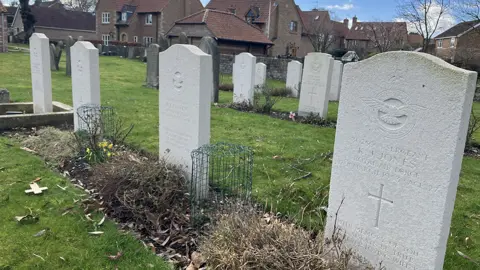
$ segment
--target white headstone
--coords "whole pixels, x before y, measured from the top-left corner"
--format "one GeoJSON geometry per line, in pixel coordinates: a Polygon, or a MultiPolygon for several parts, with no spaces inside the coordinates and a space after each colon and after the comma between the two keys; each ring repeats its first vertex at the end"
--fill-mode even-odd
{"type": "Polygon", "coordinates": [[[265,85],[266,81],[267,66],[263,63],[257,63],[256,66],[255,82],[255,86],[261,86],[265,85]]]}
{"type": "Polygon", "coordinates": [[[287,72],[286,87],[292,90],[292,96],[297,97],[298,97],[299,93],[299,90],[302,77],[302,70],[303,64],[298,61],[294,60],[290,62],[289,61],[287,68],[287,72]]]}
{"type": "Polygon", "coordinates": [[[307,116],[310,112],[323,118],[327,118],[328,108],[328,94],[330,86],[334,60],[329,54],[319,53],[309,53],[305,58],[305,62],[303,74],[299,104],[299,116],[307,116]]]}
{"type": "Polygon", "coordinates": [[[53,112],[52,97],[52,90],[50,64],[50,53],[49,40],[43,33],[33,33],[29,40],[30,44],[31,79],[32,81],[33,109],[35,114],[53,112]]]}
{"type": "Polygon", "coordinates": [[[99,64],[99,55],[98,50],[94,45],[89,42],[83,41],[77,41],[71,48],[71,59],[72,81],[73,109],[74,107],[74,129],[78,130],[80,126],[80,120],[77,114],[78,109],[83,105],[94,105],[101,106],[100,97],[100,87],[99,64]]]}
{"type": "Polygon", "coordinates": [[[233,77],[234,90],[233,101],[235,103],[239,103],[246,102],[253,103],[254,89],[256,65],[256,57],[248,53],[242,53],[235,56],[234,71],[235,73],[233,77]]]}
{"type": "Polygon", "coordinates": [[[326,236],[331,236],[335,226],[346,238],[344,244],[374,266],[380,263],[387,269],[415,269],[419,270],[442,269],[464,149],[477,76],[475,72],[459,69],[431,55],[412,52],[390,52],[377,55],[364,61],[345,65],[335,141],[333,163],[330,187],[326,236]]]}
{"type": "Polygon", "coordinates": [[[210,142],[210,117],[211,95],[213,88],[212,57],[193,45],[187,45],[175,44],[159,55],[159,81],[160,99],[159,103],[160,119],[159,131],[160,135],[160,155],[166,155],[172,161],[184,166],[188,173],[191,169],[191,151],[210,142]]]}
{"type": "Polygon", "coordinates": [[[335,60],[334,62],[332,74],[331,85],[329,93],[329,100],[332,101],[339,101],[340,95],[342,78],[343,70],[343,64],[341,61],[335,60]]]}

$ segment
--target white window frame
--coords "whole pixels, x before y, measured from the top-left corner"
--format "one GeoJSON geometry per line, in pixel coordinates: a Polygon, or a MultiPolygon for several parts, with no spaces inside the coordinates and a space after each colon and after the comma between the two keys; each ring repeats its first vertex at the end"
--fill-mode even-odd
{"type": "Polygon", "coordinates": [[[133,42],[138,43],[138,36],[134,36],[133,38],[133,42]]]}
{"type": "Polygon", "coordinates": [[[102,12],[102,24],[109,24],[110,22],[110,13],[108,12],[102,12]]]}
{"type": "Polygon", "coordinates": [[[290,32],[297,32],[298,30],[298,25],[297,21],[291,21],[289,24],[289,28],[290,32]]]}
{"type": "Polygon", "coordinates": [[[437,42],[437,46],[438,48],[442,48],[443,46],[443,39],[439,39],[437,42]]]}
{"type": "Polygon", "coordinates": [[[450,47],[453,48],[455,47],[455,39],[456,41],[455,37],[452,37],[450,40],[450,47]]]}
{"type": "Polygon", "coordinates": [[[143,38],[143,44],[146,46],[151,45],[149,44],[153,43],[153,37],[145,36],[143,38]]]}
{"type": "Polygon", "coordinates": [[[108,34],[102,34],[102,37],[103,45],[108,46],[109,44],[110,39],[110,35],[108,34]]]}
{"type": "Polygon", "coordinates": [[[150,14],[146,14],[145,17],[145,25],[152,25],[153,20],[153,16],[150,12],[150,14]]]}
{"type": "Polygon", "coordinates": [[[127,13],[126,12],[122,12],[121,16],[121,20],[123,21],[127,21],[127,13]]]}

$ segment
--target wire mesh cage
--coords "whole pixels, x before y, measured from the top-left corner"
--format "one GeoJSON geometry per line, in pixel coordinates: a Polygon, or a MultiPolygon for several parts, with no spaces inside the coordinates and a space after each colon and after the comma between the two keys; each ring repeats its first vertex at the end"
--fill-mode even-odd
{"type": "Polygon", "coordinates": [[[109,136],[113,129],[112,126],[114,123],[114,119],[115,113],[112,107],[101,106],[93,104],[87,104],[81,106],[77,109],[77,113],[79,120],[78,122],[79,128],[77,129],[86,132],[90,135],[96,135],[109,136]]]}
{"type": "Polygon", "coordinates": [[[192,151],[191,155],[192,159],[192,170],[190,186],[190,191],[192,218],[194,222],[198,217],[206,214],[211,210],[221,210],[222,207],[228,207],[232,205],[249,203],[251,199],[252,187],[253,152],[250,147],[222,142],[221,143],[209,144],[192,151]]]}

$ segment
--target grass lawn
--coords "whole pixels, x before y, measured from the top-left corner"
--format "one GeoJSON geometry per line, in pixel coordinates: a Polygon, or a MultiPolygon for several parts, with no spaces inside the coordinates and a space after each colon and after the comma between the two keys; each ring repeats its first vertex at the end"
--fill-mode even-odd
{"type": "MultiPolygon", "coordinates": [[[[320,221],[316,216],[321,216],[319,207],[326,205],[330,175],[331,161],[323,158],[321,154],[333,150],[335,130],[330,128],[323,128],[275,119],[262,115],[239,112],[231,109],[212,107],[212,142],[224,141],[252,146],[255,152],[254,177],[254,196],[260,201],[272,204],[279,211],[293,215],[299,213],[300,209],[305,208],[304,224],[308,225],[313,217],[313,224],[320,221]],[[302,171],[313,172],[311,177],[297,181],[292,181],[306,173],[302,171]]],[[[130,143],[152,152],[158,153],[158,91],[142,87],[145,77],[145,64],[135,60],[127,60],[114,57],[100,57],[101,95],[103,105],[112,105],[125,120],[136,125],[129,140],[130,143]]],[[[480,261],[480,182],[480,161],[472,158],[464,158],[463,165],[446,257],[445,269],[476,269],[474,264],[456,254],[458,250],[480,261]]],[[[8,88],[14,101],[31,101],[31,86],[29,68],[29,56],[21,53],[0,54],[0,87],[8,88]]],[[[54,99],[71,105],[71,79],[65,76],[63,60],[60,72],[52,72],[53,92],[54,99]]],[[[274,110],[287,111],[296,111],[298,106],[297,99],[285,98],[275,106],[274,110]]],[[[221,92],[220,103],[229,102],[232,98],[232,92],[221,92]]],[[[329,118],[336,119],[337,103],[330,103],[329,118]]],[[[480,115],[480,104],[476,103],[475,109],[480,115]]],[[[10,240],[17,239],[13,234],[9,234],[10,240]]],[[[476,138],[480,140],[480,135],[476,133],[476,138]]],[[[270,83],[281,85],[278,81],[270,83]]],[[[19,246],[27,244],[22,241],[19,246]]]]}
{"type": "MultiPolygon", "coordinates": [[[[79,208],[69,214],[62,215],[66,208],[74,206],[74,200],[81,200],[85,198],[80,190],[72,186],[69,181],[48,169],[40,158],[25,152],[5,138],[0,138],[0,217],[0,269],[113,269],[117,266],[121,269],[146,269],[153,266],[157,269],[169,269],[165,262],[148,250],[132,236],[118,231],[114,223],[107,221],[97,229],[105,233],[100,236],[92,236],[87,233],[95,230],[93,223],[87,220],[83,214],[83,209],[79,208]],[[29,187],[28,183],[41,176],[40,186],[45,186],[49,188],[43,195],[27,195],[23,192],[29,187]],[[14,216],[23,216],[32,213],[39,216],[39,221],[35,224],[17,224],[14,216]],[[123,251],[123,256],[117,261],[111,261],[106,255],[115,255],[119,251],[123,251]],[[41,237],[33,237],[36,233],[46,228],[50,230],[41,237]],[[68,186],[65,191],[56,186],[57,184],[63,187],[68,186]]],[[[98,222],[103,216],[97,215],[92,218],[98,222]]]]}

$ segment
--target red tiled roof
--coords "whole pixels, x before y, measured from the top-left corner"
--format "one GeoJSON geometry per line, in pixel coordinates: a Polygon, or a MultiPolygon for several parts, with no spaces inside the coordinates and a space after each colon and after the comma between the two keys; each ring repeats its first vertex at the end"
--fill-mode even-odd
{"type": "Polygon", "coordinates": [[[266,23],[268,18],[269,8],[270,3],[272,4],[271,11],[272,13],[275,8],[274,3],[276,2],[272,0],[214,0],[210,0],[206,7],[207,9],[218,10],[222,11],[229,12],[229,9],[235,9],[235,14],[243,19],[247,13],[250,9],[252,7],[258,8],[259,13],[259,17],[255,21],[255,23],[266,23]]]}
{"type": "Polygon", "coordinates": [[[265,44],[273,44],[259,29],[249,24],[239,17],[229,12],[206,9],[189,16],[176,22],[176,24],[205,24],[207,27],[217,39],[231,40],[236,41],[242,41],[265,44]]]}
{"type": "Polygon", "coordinates": [[[137,7],[136,11],[137,13],[160,12],[165,8],[169,1],[170,0],[117,0],[115,1],[116,5],[116,11],[121,12],[124,5],[128,5],[135,6],[137,7]]]}
{"type": "Polygon", "coordinates": [[[379,27],[391,30],[394,26],[400,31],[405,32],[405,36],[407,33],[407,27],[405,22],[358,22],[353,24],[348,33],[346,37],[347,40],[370,40],[369,36],[371,36],[371,27],[379,27]]]}
{"type": "Polygon", "coordinates": [[[43,7],[35,6],[31,6],[31,10],[37,21],[35,25],[38,26],[49,27],[53,27],[67,29],[74,29],[94,31],[96,30],[95,23],[95,16],[88,12],[72,11],[61,9],[43,7]]]}
{"type": "Polygon", "coordinates": [[[0,13],[7,13],[7,10],[3,5],[1,1],[1,0],[0,1],[0,13]]]}
{"type": "Polygon", "coordinates": [[[342,22],[335,21],[331,21],[332,25],[333,23],[333,28],[336,33],[341,37],[346,37],[348,35],[349,31],[348,27],[342,22]]]}
{"type": "Polygon", "coordinates": [[[322,24],[330,20],[330,17],[328,11],[323,10],[319,10],[303,11],[299,10],[300,15],[305,31],[303,32],[308,32],[313,24],[321,23],[322,24]]]}

